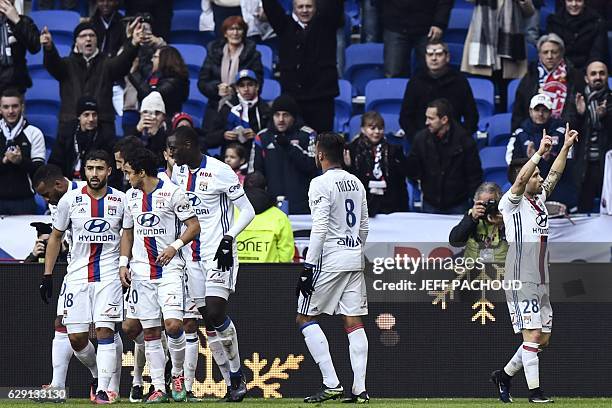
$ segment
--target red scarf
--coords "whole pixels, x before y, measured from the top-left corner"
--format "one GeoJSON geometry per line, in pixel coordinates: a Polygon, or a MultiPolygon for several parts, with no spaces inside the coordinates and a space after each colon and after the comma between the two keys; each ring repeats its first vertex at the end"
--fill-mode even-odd
{"type": "Polygon", "coordinates": [[[539,76],[540,92],[551,97],[553,103],[552,116],[555,118],[560,118],[566,101],[568,88],[567,67],[563,60],[553,71],[547,72],[541,64],[538,64],[539,76]]]}

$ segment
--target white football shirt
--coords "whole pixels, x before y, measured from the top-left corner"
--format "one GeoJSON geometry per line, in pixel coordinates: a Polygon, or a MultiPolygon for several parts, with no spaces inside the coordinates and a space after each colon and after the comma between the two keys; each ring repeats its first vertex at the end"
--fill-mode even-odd
{"type": "Polygon", "coordinates": [[[177,218],[182,222],[195,216],[192,208],[184,193],[174,184],[160,180],[156,188],[151,194],[145,194],[142,190],[131,188],[126,193],[128,205],[126,211],[133,221],[134,231],[134,241],[130,263],[130,269],[132,273],[132,279],[139,280],[154,280],[163,278],[165,270],[173,271],[180,270],[184,262],[180,257],[180,252],[164,268],[155,262],[160,253],[180,236],[180,231],[178,227],[177,218]]]}
{"type": "Polygon", "coordinates": [[[132,228],[132,222],[125,210],[126,197],[124,193],[107,186],[106,195],[100,199],[96,199],[89,195],[85,186],[67,192],[59,201],[53,227],[60,231],[70,230],[72,241],[70,249],[70,260],[65,278],[66,282],[84,283],[104,281],[118,279],[120,232],[122,228],[132,228]]]}
{"type": "MultiPolygon", "coordinates": [[[[235,172],[226,164],[214,158],[204,155],[199,168],[190,170],[187,165],[175,166],[172,173],[172,180],[184,190],[197,216],[201,226],[201,232],[199,238],[193,241],[186,249],[187,259],[195,261],[203,260],[207,261],[213,259],[220,241],[233,225],[234,219],[234,206],[232,202],[244,195],[244,191],[235,172]]],[[[236,248],[234,243],[234,257],[236,254],[236,248]]]]}
{"type": "Polygon", "coordinates": [[[549,227],[548,212],[545,205],[546,195],[544,191],[532,199],[522,195],[516,204],[510,200],[511,190],[508,190],[502,197],[499,204],[499,209],[503,216],[507,240],[509,245],[505,266],[505,279],[540,284],[549,283],[548,260],[548,246],[549,227]]]}
{"type": "Polygon", "coordinates": [[[313,220],[309,246],[306,258],[306,264],[316,265],[317,270],[329,272],[359,271],[363,269],[363,249],[368,231],[368,213],[365,189],[357,177],[341,169],[328,169],[324,174],[313,179],[310,184],[309,193],[309,203],[313,220]]]}

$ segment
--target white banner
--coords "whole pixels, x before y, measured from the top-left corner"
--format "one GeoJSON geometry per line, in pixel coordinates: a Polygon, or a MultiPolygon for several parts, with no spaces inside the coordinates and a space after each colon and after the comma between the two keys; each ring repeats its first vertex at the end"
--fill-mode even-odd
{"type": "MultiPolygon", "coordinates": [[[[462,216],[450,216],[415,213],[396,213],[388,215],[380,215],[370,219],[370,232],[367,239],[366,254],[370,260],[374,257],[390,257],[398,253],[407,253],[431,255],[432,251],[441,254],[458,251],[447,244],[449,232],[460,220],[462,216]]],[[[612,257],[612,216],[580,216],[565,219],[551,219],[550,234],[550,262],[569,262],[581,260],[588,262],[610,262],[612,257]]],[[[11,216],[0,218],[0,260],[20,260],[25,258],[33,248],[36,238],[36,230],[28,224],[32,222],[50,222],[50,216],[11,216]]],[[[311,215],[291,215],[290,219],[294,231],[298,236],[295,241],[301,255],[308,246],[308,235],[311,225],[311,215]]]]}

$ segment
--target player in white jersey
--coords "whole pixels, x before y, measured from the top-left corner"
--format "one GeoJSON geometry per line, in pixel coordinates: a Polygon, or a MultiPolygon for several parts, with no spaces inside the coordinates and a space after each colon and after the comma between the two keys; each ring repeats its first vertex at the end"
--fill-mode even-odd
{"type": "Polygon", "coordinates": [[[44,282],[50,282],[64,232],[70,228],[72,239],[68,266],[62,293],[64,322],[74,353],[81,362],[89,368],[94,379],[98,378],[95,402],[101,404],[113,402],[118,397],[109,391],[110,382],[117,369],[115,337],[115,325],[122,320],[122,291],[118,271],[120,232],[123,227],[131,227],[131,219],[127,218],[124,210],[126,201],[124,194],[107,186],[107,181],[112,169],[110,155],[102,150],[89,152],[85,160],[85,174],[88,185],[67,192],[59,201],[51,235],[47,247],[44,278],[40,291],[47,289],[45,296],[50,297],[50,289],[44,282]],[[98,342],[98,355],[88,338],[91,322],[95,323],[98,342]]]}
{"type": "Polygon", "coordinates": [[[228,385],[227,401],[240,402],[246,393],[246,384],[242,372],[236,330],[232,321],[227,314],[227,302],[230,294],[234,292],[238,270],[238,262],[235,238],[254,218],[255,213],[234,171],[226,164],[214,158],[204,155],[200,152],[196,131],[187,127],[180,127],[174,132],[175,142],[174,157],[176,164],[173,170],[172,178],[186,193],[195,211],[201,226],[201,234],[186,248],[189,292],[205,320],[209,347],[228,385]],[[234,205],[241,211],[239,217],[234,221],[234,205]]]}
{"type": "MultiPolygon", "coordinates": [[[[59,167],[52,164],[47,164],[38,168],[33,177],[32,184],[36,191],[48,203],[53,223],[57,209],[57,205],[62,196],[68,191],[75,189],[86,184],[84,181],[71,181],[64,177],[59,167]]],[[[65,389],[66,376],[69,363],[73,355],[73,351],[68,338],[66,327],[62,323],[63,315],[63,302],[58,299],[57,306],[57,315],[54,322],[54,338],[52,344],[52,356],[53,374],[52,381],[47,385],[43,385],[43,388],[65,389]]],[[[44,302],[48,304],[49,300],[47,299],[46,294],[41,291],[41,295],[44,302]]],[[[64,288],[64,280],[61,287],[64,288]]],[[[41,289],[45,286],[41,285],[41,289]]]]}
{"type": "MultiPolygon", "coordinates": [[[[187,402],[201,402],[201,399],[195,396],[193,392],[193,387],[199,354],[198,319],[203,319],[194,301],[190,295],[188,284],[188,274],[186,269],[184,275],[184,313],[183,324],[186,340],[184,371],[186,395],[187,402]]],[[[166,167],[159,169],[158,177],[165,181],[171,182],[172,172],[175,162],[173,155],[176,147],[175,143],[176,139],[175,134],[170,134],[166,140],[166,147],[163,153],[166,163],[166,167]]],[[[185,252],[186,248],[181,251],[185,252]]]]}
{"type": "Polygon", "coordinates": [[[183,369],[185,350],[185,337],[182,326],[183,312],[183,262],[179,255],[180,248],[199,234],[200,228],[192,208],[184,193],[174,184],[162,181],[157,177],[156,156],[148,149],[139,149],[129,153],[124,167],[124,171],[132,187],[127,193],[127,215],[133,219],[134,229],[124,229],[121,246],[120,272],[122,283],[130,288],[128,318],[139,320],[144,330],[145,353],[150,365],[154,390],[147,399],[147,403],[168,402],[168,397],[165,392],[164,373],[165,357],[161,342],[161,318],[163,313],[165,330],[168,337],[168,347],[172,362],[172,398],[176,401],[184,401],[186,397],[184,386],[183,369]],[[185,232],[181,236],[177,226],[177,218],[187,226],[185,232]]]}
{"type": "Polygon", "coordinates": [[[501,402],[513,402],[509,391],[512,377],[523,368],[530,394],[528,401],[538,403],[549,403],[553,401],[543,395],[539,383],[539,364],[538,353],[548,345],[551,333],[553,316],[549,292],[548,253],[547,244],[549,233],[548,213],[545,204],[546,199],[551,195],[565,168],[568,153],[577,139],[578,132],[570,129],[567,123],[565,132],[564,143],[545,180],[541,176],[537,166],[542,156],[550,152],[553,141],[544,131],[538,151],[529,159],[518,159],[511,162],[508,169],[508,178],[513,184],[510,190],[503,195],[499,204],[499,210],[503,216],[509,248],[505,265],[505,280],[521,281],[521,289],[506,291],[507,303],[515,333],[522,333],[523,342],[512,358],[502,370],[494,371],[491,375],[492,382],[496,385],[501,402]]]}
{"type": "Polygon", "coordinates": [[[342,169],[344,138],[336,133],[322,133],[316,139],[316,164],[324,173],[311,181],[309,191],[309,203],[313,220],[308,253],[296,289],[298,300],[296,321],[299,326],[311,355],[318,365],[323,377],[323,385],[320,391],[304,399],[307,403],[317,403],[341,397],[344,391],[335,372],[326,337],[316,320],[320,314],[342,315],[349,342],[350,359],[354,377],[352,391],[346,402],[364,403],[370,401],[365,386],[368,347],[368,343],[361,316],[368,313],[366,286],[363,270],[364,266],[363,251],[369,228],[366,192],[359,179],[342,169]]]}

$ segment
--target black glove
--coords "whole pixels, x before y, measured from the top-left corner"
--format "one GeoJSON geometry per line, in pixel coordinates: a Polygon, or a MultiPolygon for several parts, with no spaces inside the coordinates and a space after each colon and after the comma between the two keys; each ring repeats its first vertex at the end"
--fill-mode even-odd
{"type": "Polygon", "coordinates": [[[276,136],[276,141],[280,147],[281,146],[283,148],[287,148],[289,145],[289,140],[286,134],[282,133],[276,136]]]}
{"type": "Polygon", "coordinates": [[[217,260],[217,265],[218,269],[222,271],[226,271],[230,270],[233,266],[233,246],[232,248],[233,239],[231,236],[225,235],[221,240],[213,260],[217,260]]]}
{"type": "Polygon", "coordinates": [[[53,286],[53,280],[51,275],[43,275],[43,278],[39,286],[39,291],[42,299],[44,303],[49,304],[49,300],[52,298],[53,286]]]}
{"type": "Polygon", "coordinates": [[[299,296],[300,292],[304,297],[308,297],[314,292],[313,281],[313,266],[305,264],[302,272],[299,277],[296,288],[296,296],[299,296]]]}

